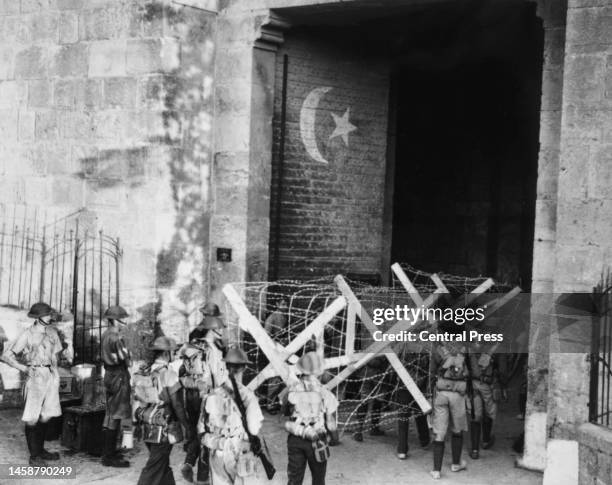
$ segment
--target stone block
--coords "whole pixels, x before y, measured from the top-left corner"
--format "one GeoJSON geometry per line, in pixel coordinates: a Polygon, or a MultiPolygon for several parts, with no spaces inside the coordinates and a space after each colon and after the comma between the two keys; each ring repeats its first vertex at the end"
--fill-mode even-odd
{"type": "Polygon", "coordinates": [[[125,38],[129,36],[131,11],[129,2],[124,4],[107,5],[101,8],[81,10],[79,14],[79,39],[87,41],[96,40],[103,40],[125,38]]]}
{"type": "Polygon", "coordinates": [[[0,13],[3,15],[9,15],[18,14],[20,10],[20,2],[15,0],[0,0],[0,13]]]}
{"type": "Polygon", "coordinates": [[[45,80],[29,81],[28,96],[28,106],[32,108],[48,108],[53,105],[52,88],[52,82],[45,80]]]}
{"type": "Polygon", "coordinates": [[[219,152],[244,151],[248,150],[250,141],[250,116],[246,114],[240,117],[227,115],[221,113],[216,116],[215,131],[217,132],[215,137],[216,141],[215,147],[219,152]]]}
{"type": "Polygon", "coordinates": [[[111,77],[124,76],[126,73],[126,42],[121,40],[114,41],[102,41],[91,43],[89,50],[89,70],[88,72],[90,77],[111,77]]]}
{"type": "Polygon", "coordinates": [[[563,69],[559,68],[554,68],[552,69],[544,69],[542,76],[542,90],[541,109],[545,111],[558,110],[561,108],[563,93],[563,69]]]}
{"type": "Polygon", "coordinates": [[[0,109],[16,108],[19,104],[19,84],[15,81],[4,81],[0,83],[0,109]]]}
{"type": "Polygon", "coordinates": [[[612,99],[612,55],[607,57],[606,67],[605,82],[605,94],[606,98],[612,99]]]}
{"type": "Polygon", "coordinates": [[[578,485],[578,471],[579,465],[578,452],[578,442],[567,440],[559,440],[553,439],[548,442],[547,447],[547,461],[543,479],[543,485],[578,485]]]}
{"type": "Polygon", "coordinates": [[[129,74],[137,74],[172,71],[178,68],[180,64],[180,45],[175,39],[146,39],[144,40],[129,40],[127,46],[127,62],[129,74]]]}
{"type": "Polygon", "coordinates": [[[42,111],[36,113],[35,126],[35,135],[36,139],[57,139],[59,136],[59,124],[57,111],[42,111]]]}
{"type": "Polygon", "coordinates": [[[120,78],[111,78],[104,80],[104,106],[107,108],[135,108],[137,99],[136,93],[137,83],[136,79],[129,77],[124,77],[120,78]]]}
{"type": "Polygon", "coordinates": [[[545,30],[544,51],[544,69],[552,69],[558,67],[562,68],[564,59],[565,49],[565,27],[559,27],[545,30]]]}
{"type": "Polygon", "coordinates": [[[46,77],[48,70],[48,62],[44,55],[42,47],[37,46],[33,46],[17,52],[15,60],[15,79],[34,79],[46,77]]]}
{"type": "MultiPolygon", "coordinates": [[[[612,7],[569,9],[567,21],[567,40],[571,52],[572,46],[579,45],[592,45],[599,46],[612,43],[612,7]]],[[[606,50],[601,47],[596,47],[600,50],[606,50]]]]}
{"type": "Polygon", "coordinates": [[[540,114],[540,147],[548,149],[559,149],[561,134],[561,111],[542,111],[540,114]]]}
{"type": "Polygon", "coordinates": [[[138,79],[138,86],[137,103],[138,107],[151,110],[163,110],[166,106],[166,98],[167,94],[166,89],[167,78],[163,75],[156,75],[152,76],[149,76],[138,79]]]}
{"type": "Polygon", "coordinates": [[[59,18],[59,24],[58,28],[59,32],[59,40],[60,44],[70,44],[78,42],[78,17],[76,13],[72,12],[63,12],[59,18]]]}
{"type": "Polygon", "coordinates": [[[84,4],[85,0],[57,0],[57,8],[60,10],[76,10],[82,8],[84,4]]]}
{"type": "Polygon", "coordinates": [[[33,42],[39,42],[58,43],[58,25],[59,16],[57,12],[44,11],[31,15],[27,22],[30,32],[30,40],[33,42]]]}
{"type": "Polygon", "coordinates": [[[20,140],[30,140],[34,139],[35,135],[35,113],[30,111],[24,110],[19,110],[19,117],[18,136],[20,140]]]}
{"type": "Polygon", "coordinates": [[[593,147],[592,161],[589,165],[589,182],[588,189],[589,197],[600,198],[612,200],[612,144],[593,147]]]}
{"type": "Polygon", "coordinates": [[[587,194],[588,176],[588,165],[590,146],[577,144],[575,145],[569,145],[565,146],[561,154],[561,158],[559,166],[559,199],[567,198],[582,199],[586,198],[587,194]]]}
{"type": "MultiPolygon", "coordinates": [[[[43,10],[49,10],[57,8],[57,0],[20,0],[20,9],[21,13],[37,13],[43,10]]],[[[18,1],[14,3],[19,3],[18,1]]]]}
{"type": "Polygon", "coordinates": [[[63,139],[70,139],[79,140],[83,142],[93,141],[95,132],[93,117],[92,113],[80,111],[66,111],[60,113],[60,134],[63,139]]]}
{"type": "Polygon", "coordinates": [[[67,205],[73,207],[84,207],[84,201],[85,181],[74,177],[55,177],[51,188],[52,194],[52,203],[55,205],[67,205]]]}
{"type": "Polygon", "coordinates": [[[604,83],[603,78],[606,58],[599,55],[572,55],[567,57],[565,67],[564,84],[564,102],[568,104],[585,105],[596,108],[598,103],[602,100],[604,92],[604,83]]]}
{"type": "Polygon", "coordinates": [[[534,248],[533,279],[544,280],[553,277],[555,268],[554,247],[554,241],[550,241],[537,239],[534,243],[534,248]]]}
{"type": "Polygon", "coordinates": [[[61,46],[55,56],[53,74],[59,77],[83,77],[87,76],[88,70],[88,46],[85,44],[72,44],[61,46]]]}
{"type": "Polygon", "coordinates": [[[606,111],[599,109],[595,110],[588,108],[572,105],[567,105],[564,110],[564,118],[563,135],[567,143],[584,143],[591,144],[601,141],[604,135],[604,127],[606,124],[606,111]]]}
{"type": "Polygon", "coordinates": [[[99,139],[106,139],[119,140],[125,138],[128,127],[129,117],[128,113],[113,110],[111,111],[106,110],[97,112],[93,114],[95,135],[99,139]]]}
{"type": "Polygon", "coordinates": [[[16,141],[18,132],[17,130],[18,124],[17,110],[13,109],[8,110],[0,110],[0,139],[2,139],[3,143],[7,143],[12,141],[16,141]]]}
{"type": "Polygon", "coordinates": [[[48,206],[51,204],[50,191],[50,180],[45,176],[39,176],[35,177],[28,177],[27,184],[25,184],[25,199],[30,203],[42,206],[48,206]]]}
{"type": "Polygon", "coordinates": [[[0,46],[0,80],[8,80],[13,78],[14,72],[14,51],[12,46],[8,46],[0,46]]]}
{"type": "Polygon", "coordinates": [[[555,200],[557,195],[558,185],[559,161],[559,156],[560,154],[558,149],[546,148],[542,147],[539,156],[537,186],[537,200],[555,200]]]}

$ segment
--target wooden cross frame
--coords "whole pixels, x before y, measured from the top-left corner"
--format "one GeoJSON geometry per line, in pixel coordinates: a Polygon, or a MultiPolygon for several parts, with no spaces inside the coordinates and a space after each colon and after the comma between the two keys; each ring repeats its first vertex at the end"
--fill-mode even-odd
{"type": "MultiPolygon", "coordinates": [[[[323,332],[325,325],[346,307],[346,301],[344,297],[338,297],[327,307],[293,340],[284,348],[274,342],[264,329],[258,319],[251,314],[238,293],[230,283],[223,287],[223,293],[239,318],[239,325],[245,331],[251,334],[270,362],[247,386],[252,390],[256,388],[267,379],[277,375],[289,386],[297,381],[297,376],[294,366],[290,366],[285,362],[309,341],[312,336],[316,337],[323,332]]],[[[337,365],[346,365],[346,359],[337,358],[325,360],[326,368],[330,368],[337,365]]]]}
{"type": "MultiPolygon", "coordinates": [[[[383,339],[382,341],[376,341],[369,345],[364,351],[364,356],[349,365],[325,385],[325,388],[332,389],[348,378],[357,370],[374,358],[381,352],[394,343],[383,339]]],[[[422,321],[414,322],[407,320],[402,320],[395,323],[385,334],[397,334],[422,321]]],[[[438,289],[424,301],[420,297],[417,291],[417,296],[411,295],[416,304],[417,300],[422,303],[422,307],[426,309],[435,303],[443,291],[438,289]]],[[[427,409],[431,410],[431,404],[419,403],[422,409],[427,409]]]]}
{"type": "MultiPolygon", "coordinates": [[[[429,413],[432,409],[431,405],[425,397],[395,352],[388,352],[385,356],[417,403],[421,409],[423,413],[429,413]]],[[[348,312],[354,316],[359,315],[360,319],[371,334],[377,331],[377,327],[373,322],[370,316],[363,307],[354,293],[348,284],[342,276],[338,275],[333,279],[348,303],[348,312]]],[[[349,342],[349,333],[353,341],[350,346],[351,350],[354,348],[355,328],[355,319],[351,321],[347,319],[347,345],[349,342]],[[352,330],[349,330],[352,326],[352,330]]],[[[362,360],[363,358],[356,360],[362,360]]]]}

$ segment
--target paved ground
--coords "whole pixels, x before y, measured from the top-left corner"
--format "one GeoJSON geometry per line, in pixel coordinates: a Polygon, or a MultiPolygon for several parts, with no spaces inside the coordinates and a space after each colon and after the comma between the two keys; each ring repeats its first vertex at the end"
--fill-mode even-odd
{"type": "MultiPolygon", "coordinates": [[[[354,442],[349,435],[343,436],[341,445],[332,449],[332,455],[329,463],[327,484],[332,485],[345,485],[430,484],[434,483],[428,475],[432,462],[431,450],[420,449],[415,435],[411,436],[411,449],[408,460],[400,461],[395,456],[396,433],[390,423],[386,436],[376,437],[366,436],[363,443],[354,442]]],[[[512,438],[522,430],[522,423],[514,418],[517,411],[514,405],[506,404],[497,429],[498,441],[494,450],[483,451],[480,460],[476,461],[467,458],[468,470],[455,474],[450,472],[450,448],[448,444],[442,479],[438,483],[442,485],[451,483],[477,485],[492,484],[541,484],[542,475],[514,467],[515,456],[511,449],[512,438]]],[[[0,480],[1,485],[21,484],[34,485],[43,483],[64,484],[127,485],[136,483],[147,454],[143,444],[137,444],[137,448],[129,453],[133,465],[128,469],[111,469],[100,466],[99,459],[84,454],[66,455],[57,441],[46,444],[48,449],[61,451],[63,456],[62,462],[77,469],[77,479],[48,481],[34,480],[0,480]]],[[[26,450],[19,410],[0,410],[0,436],[5,437],[0,444],[0,463],[24,464],[26,460],[26,450]]],[[[282,422],[278,416],[267,416],[264,432],[278,470],[277,476],[271,483],[262,478],[261,483],[286,484],[286,460],[285,447],[286,435],[282,427],[282,422]]],[[[179,467],[184,455],[181,446],[176,446],[171,456],[177,484],[186,484],[180,476],[179,467]]],[[[311,483],[308,477],[304,483],[311,483]]]]}

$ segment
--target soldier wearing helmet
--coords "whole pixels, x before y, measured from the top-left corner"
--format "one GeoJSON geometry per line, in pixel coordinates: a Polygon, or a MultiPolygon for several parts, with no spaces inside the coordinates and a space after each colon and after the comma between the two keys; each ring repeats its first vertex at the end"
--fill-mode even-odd
{"type": "Polygon", "coordinates": [[[318,378],[324,371],[324,363],[320,355],[315,352],[307,352],[299,360],[296,366],[301,375],[298,381],[289,387],[288,392],[284,399],[283,405],[286,414],[291,416],[290,420],[285,423],[285,427],[289,434],[287,443],[288,449],[288,484],[293,485],[299,485],[303,483],[306,465],[311,469],[312,485],[324,485],[326,472],[327,460],[329,456],[329,437],[334,441],[338,441],[336,415],[338,401],[332,393],[321,385],[318,378]]]}
{"type": "Polygon", "coordinates": [[[256,436],[262,427],[263,417],[257,398],[253,392],[241,383],[244,370],[250,362],[241,348],[231,347],[223,360],[227,366],[228,372],[226,380],[217,387],[204,399],[199,426],[199,430],[202,434],[202,445],[209,450],[211,480],[212,484],[242,484],[256,480],[256,458],[252,450],[242,416],[234,394],[234,382],[245,409],[245,419],[249,434],[256,436]]]}
{"type": "Polygon", "coordinates": [[[106,412],[103,423],[103,449],[102,462],[103,466],[120,467],[129,467],[129,462],[121,458],[117,453],[116,446],[117,438],[120,428],[121,420],[131,418],[131,395],[129,367],[131,363],[130,354],[120,332],[121,326],[125,325],[124,321],[129,315],[123,307],[116,305],[106,309],[103,316],[108,321],[108,328],[103,334],[101,340],[101,355],[105,371],[104,381],[106,400],[106,412]]]}
{"type": "MultiPolygon", "coordinates": [[[[220,385],[226,380],[227,372],[219,344],[224,324],[219,316],[205,314],[204,318],[198,327],[191,331],[189,335],[189,342],[180,349],[179,356],[183,362],[179,372],[180,379],[185,390],[184,395],[184,403],[191,432],[190,437],[185,446],[186,455],[184,463],[181,468],[182,475],[190,484],[194,479],[194,469],[197,461],[196,483],[203,485],[209,483],[208,449],[200,447],[200,442],[197,436],[197,428],[203,398],[215,387],[220,385]]],[[[205,309],[211,313],[219,313],[217,305],[207,304],[205,309]]]]}
{"type": "Polygon", "coordinates": [[[51,306],[42,302],[33,304],[28,313],[28,317],[33,318],[35,323],[24,331],[13,344],[7,348],[2,358],[5,363],[21,371],[27,376],[24,388],[25,405],[22,419],[25,423],[25,435],[30,455],[29,464],[35,466],[46,466],[46,460],[59,460],[59,454],[46,451],[44,447],[44,440],[47,424],[50,418],[62,415],[59,394],[59,376],[57,368],[59,356],[63,349],[57,329],[52,324],[57,313],[51,306]]]}
{"type": "Polygon", "coordinates": [[[136,409],[136,415],[145,428],[144,440],[149,451],[149,457],[139,477],[137,485],[167,485],[175,483],[173,472],[170,466],[170,455],[174,444],[182,441],[181,425],[187,432],[187,440],[191,438],[181,394],[182,387],[178,375],[169,365],[173,358],[178,345],[171,337],[161,336],[155,339],[150,347],[154,354],[154,359],[147,371],[155,390],[155,402],[147,404],[136,401],[144,406],[136,409]]]}

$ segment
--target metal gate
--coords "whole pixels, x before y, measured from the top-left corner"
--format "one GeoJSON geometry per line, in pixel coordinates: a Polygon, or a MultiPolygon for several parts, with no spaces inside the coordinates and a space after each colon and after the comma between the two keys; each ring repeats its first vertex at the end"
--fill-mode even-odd
{"type": "Polygon", "coordinates": [[[109,305],[119,304],[120,292],[120,266],[122,253],[118,238],[113,238],[100,231],[80,228],[79,218],[83,210],[60,217],[51,218],[43,211],[23,206],[0,206],[0,306],[27,310],[34,302],[45,301],[69,318],[74,320],[73,342],[75,350],[75,362],[94,362],[100,359],[100,341],[104,328],[102,314],[109,305]]]}
{"type": "Polygon", "coordinates": [[[594,298],[598,315],[594,318],[591,345],[590,397],[589,402],[589,422],[612,428],[612,402],[610,394],[612,379],[612,275],[609,271],[602,279],[601,283],[594,289],[594,298]]]}

